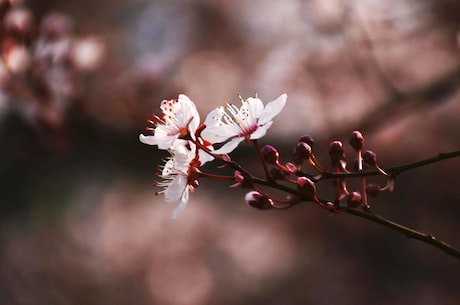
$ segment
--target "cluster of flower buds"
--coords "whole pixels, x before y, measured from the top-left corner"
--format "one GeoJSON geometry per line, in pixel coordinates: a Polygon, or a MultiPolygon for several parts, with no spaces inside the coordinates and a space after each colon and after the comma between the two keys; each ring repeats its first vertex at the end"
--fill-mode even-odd
{"type": "Polygon", "coordinates": [[[162,167],[159,176],[164,180],[154,184],[163,189],[156,194],[164,194],[167,202],[180,202],[172,217],[177,217],[184,209],[189,199],[189,191],[193,191],[199,185],[198,180],[202,177],[230,180],[235,183],[230,186],[253,189],[246,194],[245,199],[248,205],[261,210],[289,208],[301,202],[313,202],[333,213],[360,207],[366,210],[370,208],[366,196],[375,196],[382,191],[393,188],[393,178],[377,165],[376,154],[369,150],[364,150],[365,141],[363,136],[358,130],[352,133],[349,142],[356,153],[355,165],[351,171],[347,166],[347,161],[342,142],[338,141],[331,142],[328,151],[332,167],[331,171],[320,164],[313,151],[314,141],[311,136],[306,135],[300,138],[294,148],[289,162],[283,163],[277,149],[269,144],[260,148],[257,140],[261,138],[272,124],[272,120],[283,108],[288,97],[284,94],[265,106],[257,96],[246,99],[240,98],[242,105],[238,107],[228,103],[223,107],[219,107],[209,113],[204,123],[200,125],[200,118],[195,105],[186,95],[181,94],[177,100],[165,100],[161,102],[162,117],[154,115],[148,122],[151,126],[146,129],[153,134],[140,136],[141,142],[169,151],[170,157],[162,167]],[[265,173],[265,179],[255,177],[228,156],[241,142],[253,143],[265,173]],[[327,179],[334,179],[336,191],[334,199],[326,200],[317,195],[317,182],[327,179]],[[202,172],[202,165],[211,161],[220,161],[218,168],[226,167],[234,170],[234,174],[226,176],[202,172]],[[367,184],[365,170],[374,169],[376,173],[388,177],[388,183],[384,188],[374,183],[367,184]],[[345,180],[350,177],[362,178],[362,189],[349,191],[345,180]],[[260,188],[261,185],[270,188],[280,190],[286,193],[285,198],[276,198],[260,188]],[[313,168],[315,174],[309,174],[306,167],[313,168]]]}
{"type": "Polygon", "coordinates": [[[78,92],[79,78],[98,68],[102,62],[105,52],[105,44],[101,38],[93,35],[79,37],[73,34],[73,22],[68,16],[58,13],[51,13],[44,16],[42,20],[37,20],[31,10],[21,0],[0,0],[0,88],[1,92],[0,103],[3,111],[13,109],[21,113],[32,125],[41,124],[53,129],[62,127],[69,104],[78,92]]]}

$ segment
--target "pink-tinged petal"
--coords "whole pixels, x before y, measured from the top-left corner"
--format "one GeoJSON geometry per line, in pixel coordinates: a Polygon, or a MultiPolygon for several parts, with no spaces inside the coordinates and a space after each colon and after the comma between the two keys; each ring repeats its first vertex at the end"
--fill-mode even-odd
{"type": "Polygon", "coordinates": [[[167,187],[164,192],[165,200],[168,202],[176,202],[180,199],[187,187],[187,179],[186,177],[181,175],[177,175],[171,182],[167,187]]]}
{"type": "Polygon", "coordinates": [[[181,200],[178,207],[177,207],[173,213],[173,214],[172,218],[175,219],[180,216],[185,209],[189,200],[189,191],[187,188],[182,195],[181,200]]]}
{"type": "Polygon", "coordinates": [[[238,137],[234,138],[230,141],[226,143],[221,147],[213,152],[216,154],[227,154],[233,151],[239,144],[241,142],[244,140],[244,137],[238,137]]]}
{"type": "Polygon", "coordinates": [[[255,131],[251,134],[250,139],[253,140],[258,139],[264,136],[269,128],[270,128],[273,123],[273,121],[269,121],[269,122],[263,125],[264,126],[259,126],[256,131],[255,131]]]}
{"type": "Polygon", "coordinates": [[[285,106],[287,98],[287,94],[283,94],[278,97],[278,98],[271,102],[266,105],[264,110],[262,114],[260,116],[258,121],[259,125],[263,125],[272,120],[276,115],[280,113],[284,106],[285,106]]]}

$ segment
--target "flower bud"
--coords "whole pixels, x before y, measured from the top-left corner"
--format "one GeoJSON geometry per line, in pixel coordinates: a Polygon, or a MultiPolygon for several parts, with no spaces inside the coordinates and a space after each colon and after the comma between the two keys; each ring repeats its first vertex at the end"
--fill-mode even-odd
{"type": "Polygon", "coordinates": [[[309,135],[305,135],[301,137],[298,142],[300,143],[304,143],[308,145],[312,148],[314,144],[314,139],[309,135]]]}
{"type": "Polygon", "coordinates": [[[354,191],[355,192],[351,192],[347,197],[347,206],[351,208],[355,208],[360,205],[360,204],[362,200],[362,196],[360,192],[354,191]]]}
{"type": "Polygon", "coordinates": [[[298,190],[302,193],[302,196],[312,199],[315,197],[316,193],[316,187],[315,183],[308,178],[306,177],[298,177],[297,182],[297,186],[298,190]]]}
{"type": "Polygon", "coordinates": [[[332,163],[333,166],[338,167],[342,167],[344,166],[343,162],[344,162],[346,158],[344,152],[342,142],[338,141],[334,141],[330,143],[329,148],[329,153],[332,163]]]}
{"type": "Polygon", "coordinates": [[[329,146],[329,153],[330,155],[334,154],[338,154],[340,155],[344,152],[342,142],[340,141],[332,141],[329,146]]]}
{"type": "Polygon", "coordinates": [[[297,172],[297,168],[296,165],[290,162],[287,162],[284,166],[288,171],[289,173],[294,174],[297,172]]]}
{"type": "Polygon", "coordinates": [[[265,210],[270,209],[273,207],[273,203],[271,199],[268,198],[262,194],[256,191],[251,191],[245,195],[245,199],[246,203],[250,206],[261,210],[265,210]]]}
{"type": "Polygon", "coordinates": [[[353,131],[349,140],[349,144],[357,151],[359,151],[363,149],[365,142],[365,140],[361,132],[357,131],[353,131]]]}
{"type": "Polygon", "coordinates": [[[378,184],[374,183],[371,183],[366,186],[366,192],[369,196],[373,197],[377,197],[380,193],[381,192],[381,188],[378,184]]]}
{"type": "Polygon", "coordinates": [[[369,150],[365,150],[362,155],[363,161],[367,164],[373,167],[375,167],[377,164],[376,154],[373,151],[369,150]]]}
{"type": "Polygon", "coordinates": [[[289,194],[286,197],[286,201],[290,203],[291,204],[295,204],[301,202],[301,197],[300,199],[297,195],[289,194]]]}
{"type": "Polygon", "coordinates": [[[303,163],[303,161],[309,159],[311,155],[311,149],[310,145],[309,145],[304,142],[298,142],[292,154],[292,159],[295,164],[299,165],[303,163]]]}
{"type": "Polygon", "coordinates": [[[332,212],[334,211],[336,207],[334,203],[330,202],[326,202],[324,205],[326,209],[327,209],[332,212]]]}
{"type": "Polygon", "coordinates": [[[237,187],[248,188],[252,187],[252,181],[248,179],[244,176],[242,174],[240,171],[235,171],[234,174],[234,176],[236,183],[230,186],[231,187],[237,187]]]}
{"type": "Polygon", "coordinates": [[[269,145],[265,145],[261,150],[264,160],[269,164],[275,164],[278,162],[279,158],[279,154],[278,152],[273,146],[269,145]]]}

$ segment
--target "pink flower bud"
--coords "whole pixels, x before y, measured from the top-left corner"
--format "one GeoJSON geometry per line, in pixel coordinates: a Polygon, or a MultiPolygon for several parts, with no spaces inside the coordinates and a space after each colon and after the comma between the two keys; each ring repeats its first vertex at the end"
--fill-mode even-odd
{"type": "Polygon", "coordinates": [[[235,171],[234,173],[235,181],[237,182],[229,187],[237,187],[248,188],[252,187],[252,182],[248,179],[245,178],[240,171],[235,171]]]}
{"type": "Polygon", "coordinates": [[[291,204],[295,204],[301,202],[301,200],[298,196],[290,194],[289,194],[286,196],[286,200],[291,204]]]}
{"type": "Polygon", "coordinates": [[[251,191],[245,195],[245,199],[246,203],[250,206],[261,210],[265,210],[270,209],[273,207],[273,203],[271,199],[268,198],[262,194],[256,191],[251,191]]]}
{"type": "Polygon", "coordinates": [[[335,204],[331,202],[326,202],[324,205],[326,206],[324,207],[330,211],[334,211],[335,209],[335,204]]]}
{"type": "Polygon", "coordinates": [[[344,152],[342,142],[340,141],[332,141],[329,146],[329,154],[337,154],[341,155],[344,152]]]}
{"type": "Polygon", "coordinates": [[[297,186],[298,190],[302,193],[302,196],[307,197],[307,198],[312,200],[315,196],[316,192],[316,187],[315,183],[308,178],[306,177],[299,177],[297,180],[297,186]]]}
{"type": "Polygon", "coordinates": [[[357,131],[353,131],[349,140],[349,144],[357,151],[359,151],[363,149],[365,142],[365,140],[361,132],[357,131]]]}
{"type": "Polygon", "coordinates": [[[292,154],[292,159],[295,164],[299,165],[303,163],[303,161],[309,159],[311,155],[311,149],[310,145],[309,145],[304,142],[298,142],[292,154]]]}
{"type": "Polygon", "coordinates": [[[278,162],[279,158],[279,154],[278,152],[273,146],[269,145],[265,145],[261,150],[264,160],[269,164],[275,164],[278,162]]]}
{"type": "Polygon", "coordinates": [[[309,135],[305,135],[301,137],[298,141],[299,142],[305,143],[311,147],[313,147],[314,143],[314,139],[309,135]]]}
{"type": "Polygon", "coordinates": [[[378,184],[374,183],[371,183],[366,186],[366,192],[369,196],[373,197],[377,197],[380,193],[381,192],[381,188],[378,184]]]}
{"type": "Polygon", "coordinates": [[[360,192],[354,191],[355,192],[351,192],[347,197],[347,206],[351,208],[355,208],[360,205],[360,204],[362,200],[362,196],[360,192]]]}
{"type": "Polygon", "coordinates": [[[364,162],[369,165],[373,167],[375,167],[377,164],[376,154],[373,151],[369,150],[365,150],[362,155],[363,159],[364,162]]]}
{"type": "Polygon", "coordinates": [[[288,162],[285,164],[285,168],[288,169],[289,173],[294,174],[296,173],[297,169],[297,167],[295,166],[296,165],[290,162],[288,162]]]}
{"type": "Polygon", "coordinates": [[[338,141],[334,141],[330,143],[329,148],[329,153],[332,163],[333,167],[344,167],[344,162],[346,159],[343,148],[342,142],[338,141]]]}

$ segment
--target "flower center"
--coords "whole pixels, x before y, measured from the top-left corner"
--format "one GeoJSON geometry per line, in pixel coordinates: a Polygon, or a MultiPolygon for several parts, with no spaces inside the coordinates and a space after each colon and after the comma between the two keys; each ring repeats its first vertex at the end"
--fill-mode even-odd
{"type": "Polygon", "coordinates": [[[258,128],[259,127],[257,122],[255,122],[251,125],[246,126],[242,125],[241,126],[241,132],[237,135],[240,137],[244,137],[247,139],[249,139],[252,133],[254,133],[258,128]]]}

